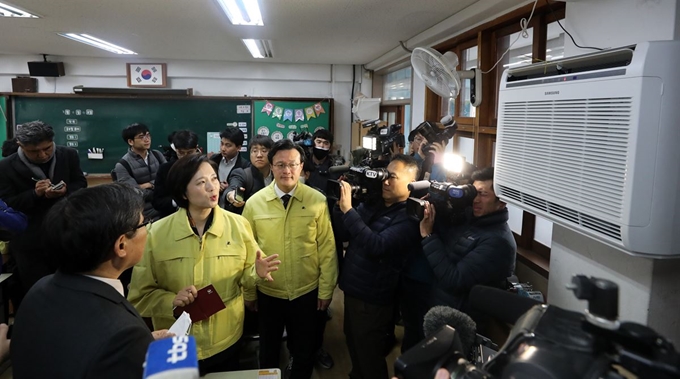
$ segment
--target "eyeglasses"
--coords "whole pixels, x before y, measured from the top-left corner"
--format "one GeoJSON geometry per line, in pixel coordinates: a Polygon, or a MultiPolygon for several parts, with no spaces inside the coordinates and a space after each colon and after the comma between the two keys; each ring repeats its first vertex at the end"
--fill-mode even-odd
{"type": "Polygon", "coordinates": [[[151,219],[144,221],[132,230],[133,232],[141,228],[146,227],[148,232],[150,230],[152,225],[155,220],[151,219]]]}
{"type": "Polygon", "coordinates": [[[147,132],[146,134],[140,135],[142,134],[135,136],[135,139],[142,139],[142,140],[146,139],[150,139],[151,137],[150,133],[147,132]]]}
{"type": "Polygon", "coordinates": [[[268,149],[257,149],[253,148],[252,150],[251,148],[251,154],[260,154],[267,155],[269,151],[268,149]]]}
{"type": "Polygon", "coordinates": [[[297,169],[301,164],[299,163],[283,164],[285,163],[277,163],[272,166],[275,168],[275,169],[281,171],[285,169],[286,168],[293,170],[297,169]]]}

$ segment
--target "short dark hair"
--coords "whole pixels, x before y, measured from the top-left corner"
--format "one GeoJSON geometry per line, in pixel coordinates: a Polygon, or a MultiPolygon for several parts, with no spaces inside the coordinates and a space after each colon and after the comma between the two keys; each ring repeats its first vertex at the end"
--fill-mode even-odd
{"type": "Polygon", "coordinates": [[[294,150],[298,151],[300,155],[300,159],[301,163],[305,163],[305,153],[302,147],[296,144],[290,139],[283,139],[275,143],[269,151],[268,156],[269,163],[273,165],[273,158],[278,151],[287,150],[294,150]]]}
{"type": "Polygon", "coordinates": [[[314,141],[317,138],[325,139],[325,140],[329,141],[331,145],[333,144],[334,140],[334,136],[328,130],[324,129],[320,129],[315,131],[312,137],[314,141]]]}
{"type": "Polygon", "coordinates": [[[472,182],[477,181],[486,181],[490,180],[493,181],[494,177],[494,167],[487,167],[473,172],[471,176],[471,178],[472,182]]]}
{"type": "Polygon", "coordinates": [[[196,149],[198,146],[198,135],[194,132],[190,130],[181,130],[175,132],[173,136],[172,143],[176,149],[196,149]]]}
{"type": "Polygon", "coordinates": [[[15,134],[17,142],[23,145],[36,145],[45,141],[53,141],[55,133],[53,129],[50,125],[38,120],[19,125],[15,134]]]}
{"type": "Polygon", "coordinates": [[[16,137],[11,139],[5,140],[2,145],[2,157],[7,157],[17,152],[19,147],[16,137]]]}
{"type": "Polygon", "coordinates": [[[235,127],[228,127],[223,131],[221,132],[219,136],[232,142],[235,146],[242,146],[244,139],[244,134],[239,128],[235,127]]]}
{"type": "Polygon", "coordinates": [[[191,154],[183,157],[173,164],[168,174],[166,183],[169,183],[170,189],[170,193],[178,206],[182,208],[187,209],[189,205],[189,201],[186,197],[186,190],[191,180],[198,170],[202,163],[209,163],[217,174],[217,164],[204,155],[195,154],[191,154]]]}
{"type": "Polygon", "coordinates": [[[127,144],[129,140],[133,139],[139,134],[145,134],[149,132],[149,128],[145,124],[139,123],[134,123],[130,125],[123,129],[122,133],[122,137],[125,143],[127,144]]]}
{"type": "Polygon", "coordinates": [[[414,171],[414,179],[418,178],[420,169],[418,163],[415,158],[409,155],[401,154],[396,154],[391,158],[390,162],[396,162],[394,161],[401,162],[408,169],[414,171]]]}
{"type": "Polygon", "coordinates": [[[143,200],[132,186],[122,183],[111,183],[79,190],[57,202],[50,210],[43,221],[43,233],[51,254],[59,270],[66,273],[85,273],[93,270],[113,257],[115,244],[122,234],[132,238],[138,231],[139,220],[143,210],[143,200]]]}
{"type": "Polygon", "coordinates": [[[177,132],[178,131],[172,131],[167,137],[168,143],[173,143],[173,141],[174,137],[177,132]]]}
{"type": "Polygon", "coordinates": [[[271,149],[274,143],[272,139],[268,136],[262,135],[256,135],[250,142],[250,148],[252,149],[253,146],[258,145],[268,149],[271,149]]]}

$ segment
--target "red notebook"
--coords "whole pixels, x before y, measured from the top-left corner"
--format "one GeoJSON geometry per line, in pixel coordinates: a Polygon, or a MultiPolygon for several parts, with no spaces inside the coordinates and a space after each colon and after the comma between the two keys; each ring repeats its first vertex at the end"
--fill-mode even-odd
{"type": "Polygon", "coordinates": [[[190,315],[192,323],[198,322],[206,319],[221,310],[226,308],[219,295],[212,284],[211,284],[197,291],[199,292],[194,302],[184,307],[177,307],[175,311],[180,315],[184,310],[190,315]]]}

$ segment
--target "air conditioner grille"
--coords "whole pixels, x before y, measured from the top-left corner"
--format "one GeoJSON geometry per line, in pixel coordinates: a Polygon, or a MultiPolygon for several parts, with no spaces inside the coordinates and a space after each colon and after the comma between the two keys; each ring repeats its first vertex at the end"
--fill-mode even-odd
{"type": "Polygon", "coordinates": [[[625,181],[629,165],[629,147],[631,136],[631,117],[633,102],[631,97],[528,101],[509,101],[501,104],[502,133],[498,136],[503,141],[498,146],[496,161],[505,168],[496,173],[499,182],[503,183],[503,195],[547,213],[613,238],[620,239],[619,223],[622,218],[625,181]],[[553,201],[549,204],[545,198],[549,198],[553,201]]]}

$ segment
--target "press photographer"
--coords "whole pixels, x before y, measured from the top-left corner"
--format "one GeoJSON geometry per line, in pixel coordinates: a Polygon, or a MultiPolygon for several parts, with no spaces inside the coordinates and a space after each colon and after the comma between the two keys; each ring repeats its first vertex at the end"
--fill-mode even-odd
{"type": "MultiPolygon", "coordinates": [[[[313,168],[310,172],[309,178],[304,183],[310,186],[316,188],[324,193],[327,193],[327,184],[329,179],[338,179],[340,175],[329,172],[330,167],[343,165],[345,162],[342,157],[331,154],[331,149],[333,145],[334,137],[328,130],[320,129],[313,134],[312,139],[313,144],[311,156],[311,161],[313,164],[313,168]]],[[[307,140],[303,140],[308,144],[307,140]]]]}
{"type": "Polygon", "coordinates": [[[439,161],[443,155],[445,147],[448,142],[454,135],[457,129],[457,125],[451,116],[447,115],[441,119],[439,124],[428,121],[424,121],[409,134],[409,141],[412,141],[414,148],[412,154],[418,162],[420,170],[420,174],[417,180],[430,180],[445,181],[446,177],[442,166],[439,161]]]}
{"type": "Polygon", "coordinates": [[[422,239],[422,254],[413,254],[407,264],[404,273],[402,293],[402,315],[404,320],[405,332],[402,352],[413,346],[424,337],[422,330],[423,318],[426,312],[435,305],[445,305],[465,311],[469,292],[472,287],[479,284],[497,287],[504,286],[506,278],[514,272],[516,245],[511,230],[507,224],[508,216],[506,205],[497,198],[493,189],[493,167],[488,167],[472,174],[473,185],[477,193],[471,205],[465,209],[464,219],[463,223],[454,223],[446,213],[428,200],[424,205],[424,216],[420,224],[420,232],[422,239]]]}
{"type": "Polygon", "coordinates": [[[409,195],[408,184],[414,180],[418,172],[417,164],[412,157],[399,154],[394,157],[387,167],[387,177],[382,179],[381,202],[371,203],[364,202],[353,209],[351,185],[345,181],[340,181],[340,196],[333,214],[337,226],[336,240],[349,241],[345,256],[344,267],[339,280],[340,288],[344,291],[345,333],[352,366],[351,378],[387,378],[387,368],[384,353],[387,347],[387,336],[394,328],[393,320],[399,277],[406,254],[420,249],[417,222],[405,214],[405,203],[409,195]]]}

